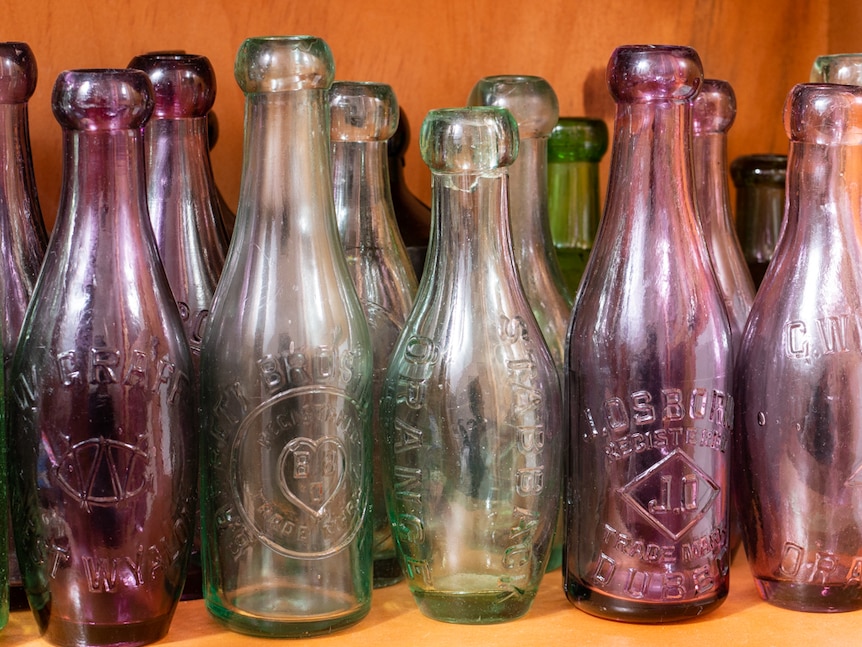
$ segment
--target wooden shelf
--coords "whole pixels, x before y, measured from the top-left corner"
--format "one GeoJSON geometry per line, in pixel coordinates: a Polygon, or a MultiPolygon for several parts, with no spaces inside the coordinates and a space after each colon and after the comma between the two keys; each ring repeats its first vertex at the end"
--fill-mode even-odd
{"type": "MultiPolygon", "coordinates": [[[[731,591],[723,606],[701,619],[660,626],[619,623],[592,617],[574,608],[566,599],[562,590],[560,570],[546,576],[532,609],[525,617],[509,623],[481,626],[446,624],[426,618],[418,611],[405,584],[375,591],[371,613],[352,628],[321,637],[290,642],[325,647],[330,645],[342,647],[381,645],[484,647],[491,645],[567,645],[613,647],[637,646],[686,647],[716,642],[737,647],[753,646],[760,647],[794,645],[802,643],[857,644],[862,611],[837,614],[802,613],[776,608],[760,600],[744,559],[734,562],[731,573],[731,591]]],[[[216,644],[244,647],[273,644],[271,639],[248,637],[228,631],[208,614],[201,600],[181,602],[169,633],[158,645],[197,647],[216,644]]],[[[29,612],[14,612],[0,636],[3,645],[37,647],[50,644],[39,638],[34,619],[29,612]]]]}

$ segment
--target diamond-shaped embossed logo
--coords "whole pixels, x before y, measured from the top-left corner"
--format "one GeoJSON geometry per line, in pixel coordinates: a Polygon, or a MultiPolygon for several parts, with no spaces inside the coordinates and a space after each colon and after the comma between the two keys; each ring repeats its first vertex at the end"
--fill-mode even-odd
{"type": "Polygon", "coordinates": [[[680,449],[676,449],[624,486],[619,491],[625,501],[645,518],[653,526],[672,540],[677,541],[704,517],[720,490],[719,486],[688,456],[680,449]]]}

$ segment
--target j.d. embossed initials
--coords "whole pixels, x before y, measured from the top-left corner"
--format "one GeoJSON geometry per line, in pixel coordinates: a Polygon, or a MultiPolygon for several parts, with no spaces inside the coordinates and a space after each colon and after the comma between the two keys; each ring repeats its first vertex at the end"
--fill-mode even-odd
{"type": "Polygon", "coordinates": [[[285,497],[299,507],[318,518],[322,516],[327,504],[335,495],[341,487],[344,480],[346,461],[345,451],[339,438],[330,437],[317,440],[306,438],[295,438],[284,447],[280,457],[280,486],[285,497]]]}

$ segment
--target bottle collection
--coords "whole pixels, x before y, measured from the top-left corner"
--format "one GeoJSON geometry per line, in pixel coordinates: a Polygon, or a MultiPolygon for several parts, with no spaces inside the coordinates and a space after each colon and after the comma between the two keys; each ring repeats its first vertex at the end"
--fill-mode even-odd
{"type": "Polygon", "coordinates": [[[30,159],[27,104],[37,81],[35,57],[24,43],[0,43],[0,235],[5,405],[0,528],[0,627],[9,613],[25,595],[43,638],[57,645],[148,644],[166,635],[180,597],[203,597],[208,612],[233,631],[260,636],[302,638],[357,624],[370,610],[373,589],[403,581],[424,616],[451,623],[482,624],[510,621],[528,613],[545,573],[560,568],[563,592],[575,607],[598,617],[641,623],[671,622],[702,615],[725,601],[733,552],[741,543],[762,599],[801,612],[862,609],[862,323],[860,175],[862,171],[862,55],[824,56],[787,98],[784,117],[790,156],[752,155],[727,163],[727,135],[737,111],[730,83],[705,77],[698,52],[685,46],[617,47],[607,65],[607,85],[617,107],[611,139],[602,120],[560,116],[557,95],[535,75],[480,78],[462,106],[430,111],[421,126],[418,146],[432,178],[430,211],[405,189],[400,164],[410,135],[393,89],[382,83],[336,81],[332,52],[319,37],[247,38],[238,51],[234,77],[245,95],[245,135],[239,204],[231,213],[215,185],[208,153],[217,136],[214,73],[205,56],[156,51],[133,58],[127,69],[65,71],[55,81],[51,106],[63,132],[63,190],[50,240],[42,223],[30,159]],[[612,140],[606,205],[599,210],[598,164],[612,140]],[[727,180],[737,187],[735,227],[727,180]]]}

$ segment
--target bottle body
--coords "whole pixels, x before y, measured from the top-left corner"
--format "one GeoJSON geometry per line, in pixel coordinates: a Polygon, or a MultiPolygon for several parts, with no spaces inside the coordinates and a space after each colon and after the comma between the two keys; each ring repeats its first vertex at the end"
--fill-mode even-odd
{"type": "Polygon", "coordinates": [[[165,635],[183,586],[194,521],[197,461],[190,355],[148,223],[140,127],[152,108],[151,85],[143,73],[122,70],[66,72],[56,80],[53,102],[55,115],[64,127],[65,181],[56,227],[22,332],[10,374],[10,455],[21,466],[11,482],[17,546],[27,594],[41,632],[54,644],[145,644],[165,635]]]}
{"type": "Polygon", "coordinates": [[[328,150],[330,133],[326,91],[333,77],[331,54],[323,41],[308,36],[246,40],[237,56],[236,77],[247,96],[246,140],[243,178],[236,227],[204,337],[201,359],[202,451],[209,459],[203,464],[201,509],[205,599],[210,612],[234,631],[267,636],[308,636],[356,623],[370,607],[372,528],[370,521],[371,454],[370,420],[371,350],[368,329],[341,252],[335,220],[328,150]]]}
{"type": "Polygon", "coordinates": [[[608,66],[609,85],[618,103],[608,199],[594,251],[576,303],[569,336],[567,385],[570,449],[567,459],[565,589],[571,602],[593,615],[638,622],[664,622],[695,616],[717,607],[727,595],[729,562],[727,492],[732,415],[730,335],[727,318],[694,207],[690,158],[690,109],[684,97],[695,95],[702,75],[698,56],[688,48],[641,47],[618,48],[608,66]]]}
{"type": "Polygon", "coordinates": [[[374,438],[373,481],[374,587],[393,585],[403,578],[395,549],[383,488],[383,431],[380,424],[379,409],[386,369],[399,336],[412,306],[417,286],[416,279],[396,223],[389,187],[387,141],[395,132],[398,106],[391,87],[381,84],[340,82],[333,85],[330,94],[332,129],[332,163],[335,209],[345,259],[368,324],[373,352],[372,431],[374,438]]]}
{"type": "Polygon", "coordinates": [[[508,226],[505,171],[518,147],[511,115],[501,108],[479,107],[430,112],[420,136],[423,157],[432,169],[432,231],[428,260],[416,300],[387,372],[381,416],[387,436],[386,473],[389,510],[405,576],[420,610],[430,617],[448,622],[484,623],[509,621],[528,612],[547,563],[559,506],[559,415],[556,370],[517,279],[508,226]],[[464,133],[463,147],[455,147],[451,133],[464,133]]]}
{"type": "Polygon", "coordinates": [[[862,433],[862,411],[854,394],[862,379],[857,312],[862,302],[858,269],[862,260],[862,242],[858,233],[859,199],[851,180],[862,166],[862,146],[856,133],[862,116],[862,91],[841,86],[798,85],[791,91],[785,109],[785,124],[791,143],[787,179],[789,196],[784,226],[774,257],[756,298],[745,332],[737,370],[737,413],[735,462],[740,480],[736,491],[749,563],[762,598],[775,605],[803,611],[846,611],[862,607],[857,574],[862,538],[862,500],[858,486],[859,444],[862,433]]]}
{"type": "Polygon", "coordinates": [[[603,120],[582,117],[561,117],[551,133],[548,144],[548,209],[551,235],[560,269],[572,302],[577,293],[598,230],[601,211],[599,192],[599,164],[608,147],[608,129],[603,120]]]}

